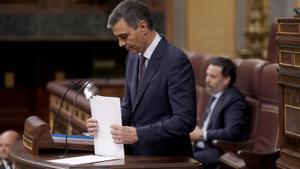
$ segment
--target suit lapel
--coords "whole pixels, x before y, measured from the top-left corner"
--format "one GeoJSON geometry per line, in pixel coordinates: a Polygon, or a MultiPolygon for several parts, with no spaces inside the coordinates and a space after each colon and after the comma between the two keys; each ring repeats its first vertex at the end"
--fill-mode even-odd
{"type": "MultiPolygon", "coordinates": [[[[138,72],[139,66],[139,60],[137,59],[135,59],[133,65],[135,68],[132,75],[133,77],[132,76],[133,82],[132,89],[130,90],[134,93],[131,96],[131,98],[133,102],[136,98],[138,90],[138,85],[139,81],[138,83],[139,70],[138,72]]],[[[138,58],[138,56],[133,56],[136,58],[138,58]]]]}
{"type": "Polygon", "coordinates": [[[211,127],[215,121],[215,118],[218,117],[219,114],[223,108],[224,103],[224,99],[226,96],[225,97],[226,93],[226,88],[223,93],[220,97],[214,108],[214,109],[210,118],[210,120],[207,128],[210,129],[208,128],[212,128],[211,127]]]}
{"type": "Polygon", "coordinates": [[[144,75],[144,77],[141,83],[138,88],[137,95],[134,103],[133,110],[134,111],[136,107],[136,106],[142,97],[143,94],[147,88],[151,80],[158,69],[159,67],[159,63],[160,62],[156,61],[154,63],[150,65],[150,63],[148,66],[144,75]]]}
{"type": "Polygon", "coordinates": [[[145,91],[150,83],[156,72],[157,72],[160,65],[160,61],[159,61],[162,55],[163,49],[164,48],[166,44],[166,40],[162,37],[162,38],[158,45],[154,51],[150,59],[146,70],[143,78],[140,85],[139,85],[137,93],[133,106],[133,112],[135,111],[136,107],[140,101],[145,91]]]}

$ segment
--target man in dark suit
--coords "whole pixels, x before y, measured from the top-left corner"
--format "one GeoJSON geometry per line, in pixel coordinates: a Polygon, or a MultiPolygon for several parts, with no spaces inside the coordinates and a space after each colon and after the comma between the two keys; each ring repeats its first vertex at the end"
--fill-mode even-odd
{"type": "Polygon", "coordinates": [[[206,90],[211,94],[211,98],[204,115],[204,120],[201,125],[196,127],[190,134],[192,141],[195,141],[194,148],[194,154],[195,158],[202,163],[205,169],[212,169],[217,167],[220,154],[220,150],[215,147],[211,144],[214,139],[233,140],[239,141],[247,138],[249,122],[249,113],[247,104],[244,97],[237,88],[233,85],[236,79],[236,65],[229,59],[221,57],[217,57],[212,59],[207,69],[205,83],[206,81],[206,90]]]}
{"type": "MultiPolygon", "coordinates": [[[[126,63],[126,71],[125,94],[121,108],[123,126],[113,125],[111,128],[112,138],[116,144],[126,144],[125,148],[126,154],[144,155],[193,156],[193,153],[189,133],[194,129],[196,116],[195,82],[192,67],[185,53],[168,43],[166,39],[154,30],[151,13],[147,7],[139,1],[133,0],[124,0],[112,11],[108,21],[108,28],[111,28],[113,33],[118,39],[120,46],[126,48],[129,52],[126,63]]],[[[87,127],[90,134],[95,136],[98,126],[96,120],[91,118],[87,120],[87,127]]]]}

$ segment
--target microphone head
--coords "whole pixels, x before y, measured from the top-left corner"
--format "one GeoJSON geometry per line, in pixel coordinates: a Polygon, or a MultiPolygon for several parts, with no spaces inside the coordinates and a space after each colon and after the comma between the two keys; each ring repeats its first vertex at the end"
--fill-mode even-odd
{"type": "Polygon", "coordinates": [[[100,94],[99,89],[91,82],[89,81],[85,83],[86,87],[84,89],[84,94],[87,99],[93,98],[91,97],[97,95],[98,95],[100,94]]]}

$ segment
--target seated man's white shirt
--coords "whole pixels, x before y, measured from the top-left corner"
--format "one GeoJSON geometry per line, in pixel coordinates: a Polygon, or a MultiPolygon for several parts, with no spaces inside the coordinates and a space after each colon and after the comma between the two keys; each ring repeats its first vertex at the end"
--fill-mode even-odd
{"type": "MultiPolygon", "coordinates": [[[[203,140],[206,141],[207,139],[207,128],[210,121],[211,116],[217,103],[223,92],[224,91],[219,92],[215,94],[214,93],[212,97],[214,97],[215,98],[213,102],[210,105],[209,111],[207,116],[203,124],[202,130],[203,134],[203,140]]],[[[205,146],[204,142],[202,141],[198,141],[197,143],[197,147],[202,148],[206,147],[205,146]]]]}

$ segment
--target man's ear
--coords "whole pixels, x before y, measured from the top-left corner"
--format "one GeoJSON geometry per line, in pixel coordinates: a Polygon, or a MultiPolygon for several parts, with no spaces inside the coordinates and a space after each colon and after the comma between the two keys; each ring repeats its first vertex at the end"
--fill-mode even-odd
{"type": "Polygon", "coordinates": [[[141,30],[143,33],[144,34],[148,33],[147,32],[148,25],[146,21],[145,20],[141,20],[138,25],[141,30]]]}
{"type": "Polygon", "coordinates": [[[229,76],[225,76],[223,80],[223,82],[225,86],[229,86],[231,79],[231,77],[229,76]]]}

